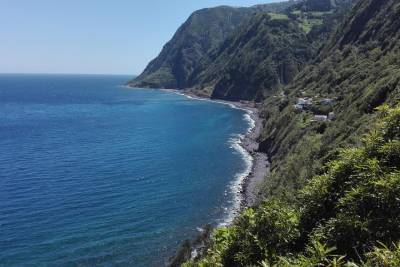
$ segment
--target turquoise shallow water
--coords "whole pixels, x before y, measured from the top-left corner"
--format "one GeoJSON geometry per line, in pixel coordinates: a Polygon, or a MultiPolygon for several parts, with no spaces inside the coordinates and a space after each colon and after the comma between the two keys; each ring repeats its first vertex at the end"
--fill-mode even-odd
{"type": "Polygon", "coordinates": [[[235,145],[239,134],[243,134],[249,126],[243,111],[212,102],[192,100],[180,95],[154,90],[137,90],[121,87],[131,77],[123,76],[49,75],[5,75],[0,76],[0,266],[160,266],[172,254],[182,240],[195,236],[198,228],[208,223],[220,224],[230,216],[235,199],[232,189],[236,177],[248,167],[241,154],[235,145]]]}

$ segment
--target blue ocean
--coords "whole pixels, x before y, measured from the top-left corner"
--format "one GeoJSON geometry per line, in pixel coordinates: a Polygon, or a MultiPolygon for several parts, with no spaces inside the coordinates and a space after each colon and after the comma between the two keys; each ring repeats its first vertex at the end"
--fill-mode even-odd
{"type": "Polygon", "coordinates": [[[9,267],[42,266],[163,266],[182,241],[196,236],[200,228],[209,223],[216,225],[229,221],[237,204],[238,179],[250,166],[238,144],[240,135],[245,133],[249,127],[248,115],[242,110],[214,102],[191,99],[182,95],[156,90],[127,88],[123,86],[131,77],[127,76],[95,75],[42,75],[0,74],[0,265],[9,267]]]}

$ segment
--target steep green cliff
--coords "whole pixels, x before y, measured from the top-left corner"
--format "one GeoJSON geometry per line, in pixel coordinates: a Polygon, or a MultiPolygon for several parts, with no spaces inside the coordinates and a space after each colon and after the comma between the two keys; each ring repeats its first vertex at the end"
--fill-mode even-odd
{"type": "Polygon", "coordinates": [[[178,30],[173,37],[164,47],[158,57],[151,61],[142,74],[129,83],[129,85],[139,87],[164,88],[186,88],[192,85],[191,79],[195,72],[204,68],[210,63],[209,52],[218,47],[236,28],[236,27],[254,14],[262,12],[279,12],[292,4],[292,1],[283,3],[259,5],[248,8],[237,8],[225,6],[204,9],[194,12],[182,26],[178,30]]]}

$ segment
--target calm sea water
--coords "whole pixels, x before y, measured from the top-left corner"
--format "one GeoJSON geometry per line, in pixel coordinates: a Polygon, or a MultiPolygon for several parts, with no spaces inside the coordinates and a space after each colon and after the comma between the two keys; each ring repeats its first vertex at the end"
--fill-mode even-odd
{"type": "Polygon", "coordinates": [[[137,90],[121,87],[131,77],[123,76],[46,75],[4,75],[0,76],[0,266],[14,267],[29,266],[158,266],[163,264],[182,240],[195,236],[198,228],[208,223],[219,224],[228,218],[235,201],[232,187],[237,176],[249,166],[235,143],[239,134],[243,134],[249,126],[243,111],[212,102],[192,100],[180,95],[154,90],[137,90]]]}

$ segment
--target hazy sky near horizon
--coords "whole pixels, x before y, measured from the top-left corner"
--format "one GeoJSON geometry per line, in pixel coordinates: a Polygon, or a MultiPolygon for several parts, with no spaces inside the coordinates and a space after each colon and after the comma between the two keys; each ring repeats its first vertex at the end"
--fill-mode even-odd
{"type": "Polygon", "coordinates": [[[172,36],[176,30],[187,18],[194,11],[201,8],[223,5],[242,6],[248,6],[261,3],[280,2],[278,0],[141,0],[30,0],[0,0],[0,73],[83,73],[90,74],[94,73],[111,74],[139,74],[151,59],[158,55],[162,47],[172,36]]]}

